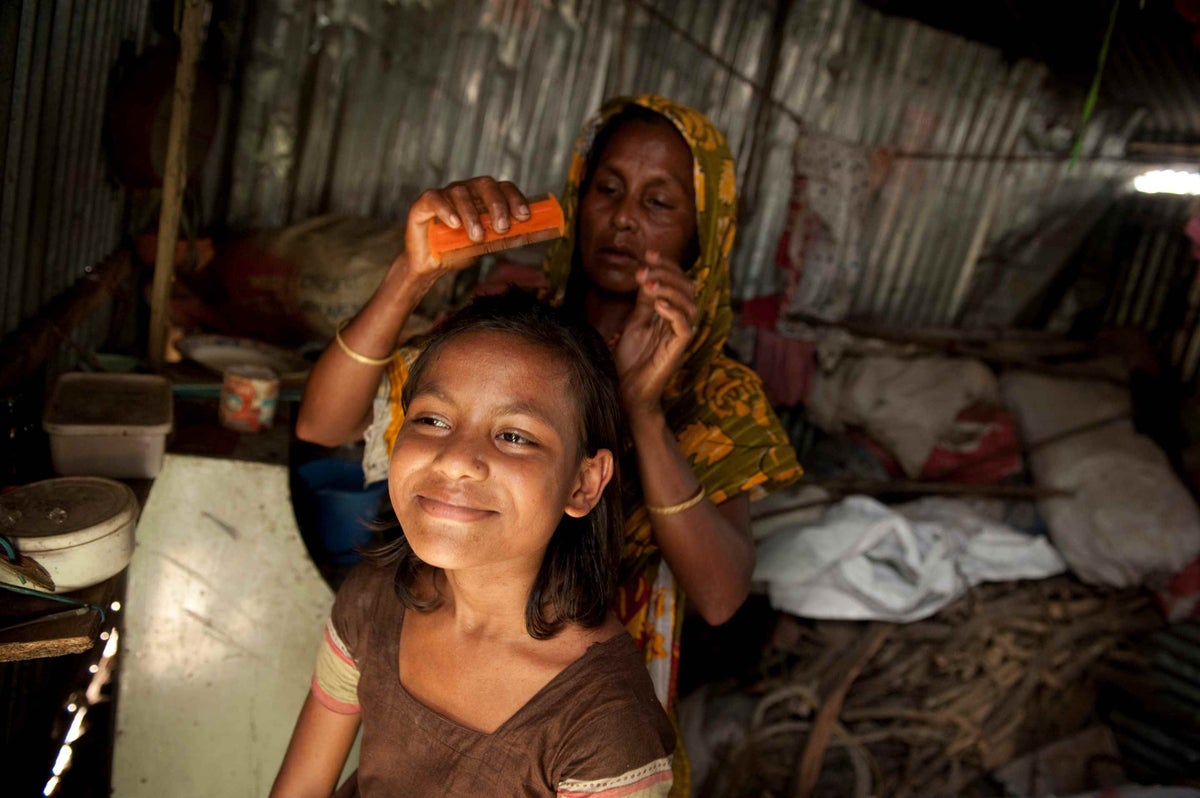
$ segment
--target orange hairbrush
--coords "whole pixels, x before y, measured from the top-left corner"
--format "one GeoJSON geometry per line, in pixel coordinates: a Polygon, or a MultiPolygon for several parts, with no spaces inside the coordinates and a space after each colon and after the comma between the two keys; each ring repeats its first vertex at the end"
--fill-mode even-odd
{"type": "Polygon", "coordinates": [[[473,259],[482,255],[562,237],[566,231],[564,214],[560,204],[553,194],[529,201],[530,217],[523,221],[510,217],[510,229],[502,234],[492,230],[490,214],[484,213],[480,215],[480,221],[484,229],[485,236],[482,242],[474,242],[468,237],[465,227],[455,229],[436,219],[428,227],[428,241],[431,254],[437,262],[455,262],[473,259]]]}

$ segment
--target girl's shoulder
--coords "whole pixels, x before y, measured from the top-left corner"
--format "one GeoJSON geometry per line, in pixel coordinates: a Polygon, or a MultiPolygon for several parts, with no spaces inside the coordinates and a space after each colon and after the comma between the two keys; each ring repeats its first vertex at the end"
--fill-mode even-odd
{"type": "Polygon", "coordinates": [[[636,715],[656,722],[659,716],[666,717],[657,698],[642,655],[626,630],[614,617],[595,628],[568,627],[550,640],[538,643],[543,650],[538,656],[544,669],[553,673],[543,687],[530,701],[528,708],[536,707],[536,712],[525,717],[541,724],[549,714],[554,716],[562,737],[586,728],[600,716],[611,714],[636,715]]]}
{"type": "Polygon", "coordinates": [[[621,725],[633,723],[649,728],[660,728],[673,741],[672,727],[656,695],[642,654],[624,628],[618,624],[614,634],[599,635],[575,662],[559,676],[558,690],[564,695],[570,696],[576,715],[570,724],[577,730],[586,731],[600,721],[621,725]]]}
{"type": "Polygon", "coordinates": [[[371,627],[384,613],[399,611],[402,616],[403,607],[395,593],[394,586],[395,566],[382,566],[365,560],[353,569],[336,593],[330,618],[336,630],[353,650],[369,636],[371,627]]]}
{"type": "Polygon", "coordinates": [[[580,676],[593,685],[609,683],[621,692],[641,697],[653,694],[653,685],[647,672],[644,658],[627,631],[618,625],[618,630],[592,642],[577,663],[580,676]]]}
{"type": "Polygon", "coordinates": [[[559,685],[562,695],[571,697],[560,718],[559,745],[552,768],[559,791],[590,795],[626,794],[632,784],[645,791],[634,794],[657,795],[656,789],[670,787],[670,759],[675,747],[674,729],[656,695],[642,656],[628,634],[622,629],[618,634],[590,646],[584,656],[565,674],[559,685]]]}

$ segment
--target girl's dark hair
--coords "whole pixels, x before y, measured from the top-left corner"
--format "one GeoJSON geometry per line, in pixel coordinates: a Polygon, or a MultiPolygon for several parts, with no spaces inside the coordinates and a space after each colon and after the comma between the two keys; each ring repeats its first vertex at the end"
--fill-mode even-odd
{"type": "MultiPolygon", "coordinates": [[[[537,346],[566,367],[580,422],[577,443],[578,456],[594,456],[600,448],[612,451],[614,473],[596,506],[582,519],[564,514],[550,541],[526,605],[526,629],[534,639],[550,638],[569,622],[592,628],[603,623],[614,597],[624,528],[618,462],[621,451],[622,433],[620,407],[616,389],[616,371],[608,348],[594,329],[537,300],[533,295],[514,289],[503,294],[479,298],[443,322],[426,338],[424,349],[413,364],[402,392],[401,403],[405,413],[426,369],[448,344],[467,333],[488,332],[508,334],[537,346]]],[[[397,595],[407,608],[425,612],[442,604],[440,594],[424,601],[413,592],[414,581],[426,565],[412,550],[390,505],[378,528],[395,530],[396,539],[363,552],[366,558],[379,564],[397,566],[393,584],[397,595]]]]}

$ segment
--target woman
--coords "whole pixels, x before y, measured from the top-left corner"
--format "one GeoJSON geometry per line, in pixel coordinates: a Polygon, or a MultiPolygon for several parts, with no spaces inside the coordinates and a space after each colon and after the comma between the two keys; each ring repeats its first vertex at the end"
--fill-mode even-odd
{"type": "MultiPolygon", "coordinates": [[[[553,246],[544,266],[549,301],[577,309],[612,345],[632,448],[624,459],[626,538],[616,612],[644,653],[660,702],[673,705],[683,594],[707,622],[718,625],[731,617],[747,596],[755,557],[749,517],[749,501],[797,479],[802,474],[784,431],[772,412],[755,373],[721,353],[731,325],[728,257],[735,237],[735,168],[723,135],[699,112],[655,96],[610,99],[579,137],[562,198],[569,234],[553,246]]],[[[399,398],[413,352],[392,353],[402,326],[431,285],[448,269],[429,259],[426,230],[434,218],[482,239],[479,210],[487,210],[498,233],[527,214],[524,196],[513,184],[478,178],[423,193],[409,211],[405,248],[363,310],[344,328],[313,369],[296,426],[299,437],[332,446],[365,435],[367,476],[386,474],[387,455],[402,421],[399,398]]]]}

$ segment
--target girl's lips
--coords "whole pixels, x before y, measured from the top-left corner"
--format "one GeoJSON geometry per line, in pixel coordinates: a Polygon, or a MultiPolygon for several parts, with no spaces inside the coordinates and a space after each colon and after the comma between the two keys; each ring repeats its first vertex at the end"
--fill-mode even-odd
{"type": "Polygon", "coordinates": [[[418,495],[417,500],[418,504],[424,512],[433,517],[444,520],[467,522],[478,521],[494,514],[492,511],[476,508],[418,495]]]}

